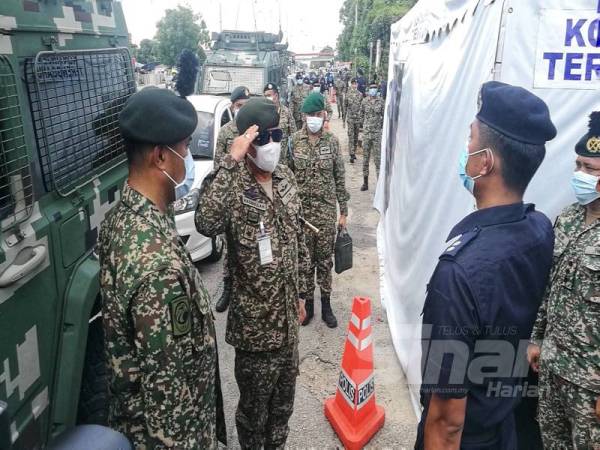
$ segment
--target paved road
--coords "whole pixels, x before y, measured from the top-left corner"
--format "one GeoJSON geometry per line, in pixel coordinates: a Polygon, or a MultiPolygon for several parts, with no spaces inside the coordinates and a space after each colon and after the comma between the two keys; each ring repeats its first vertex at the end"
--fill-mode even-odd
{"type": "MultiPolygon", "coordinates": [[[[297,387],[294,413],[290,422],[290,433],[287,444],[289,449],[334,449],[343,447],[323,414],[323,400],[334,394],[346,335],[353,296],[366,296],[372,298],[376,394],[377,402],[385,408],[386,420],[383,428],[367,446],[372,449],[410,449],[414,443],[416,420],[409,401],[405,379],[392,346],[391,338],[384,312],[380,306],[378,258],[376,247],[376,229],[379,215],[372,207],[374,191],[374,181],[368,192],[359,192],[362,181],[362,155],[353,165],[348,162],[349,158],[345,156],[347,173],[346,184],[351,196],[348,229],[353,238],[354,252],[354,268],[340,275],[334,274],[334,286],[332,301],[340,326],[332,331],[320,319],[320,302],[316,300],[317,313],[312,323],[307,327],[301,327],[300,340],[300,353],[301,367],[297,387]]],[[[216,317],[229,444],[229,448],[239,448],[235,426],[235,409],[239,395],[233,373],[234,350],[224,342],[226,314],[215,313],[216,317]]],[[[221,264],[200,264],[199,268],[214,301],[221,292],[221,264]]],[[[339,138],[345,155],[347,155],[347,136],[339,119],[333,119],[331,129],[339,138]]]]}

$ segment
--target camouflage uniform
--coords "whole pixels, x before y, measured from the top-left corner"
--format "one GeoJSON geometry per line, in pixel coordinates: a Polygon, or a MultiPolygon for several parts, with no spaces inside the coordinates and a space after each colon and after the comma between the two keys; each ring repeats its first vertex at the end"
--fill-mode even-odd
{"type": "Polygon", "coordinates": [[[554,259],[549,285],[530,339],[542,347],[540,366],[539,422],[545,447],[551,449],[577,449],[600,448],[600,423],[595,415],[596,400],[600,395],[600,249],[600,220],[585,226],[585,207],[575,203],[564,210],[555,223],[555,239],[554,259]]]}
{"type": "Polygon", "coordinates": [[[285,165],[289,165],[289,154],[288,141],[291,135],[297,131],[295,121],[292,116],[289,109],[283,105],[280,105],[279,113],[280,117],[279,127],[283,130],[283,138],[281,142],[281,152],[280,163],[285,165]]]}
{"type": "Polygon", "coordinates": [[[217,349],[213,319],[209,306],[209,297],[185,248],[177,235],[172,214],[162,213],[146,198],[125,183],[121,201],[103,225],[99,239],[99,251],[101,267],[100,280],[103,299],[103,315],[110,375],[110,392],[109,425],[129,437],[137,449],[163,449],[175,447],[180,449],[217,448],[217,437],[225,443],[225,433],[219,377],[217,349]]]}
{"type": "Polygon", "coordinates": [[[377,176],[379,176],[381,153],[381,136],[383,127],[384,109],[385,103],[381,97],[367,97],[362,101],[361,108],[361,117],[363,121],[363,176],[368,178],[369,172],[369,165],[371,153],[373,155],[377,176]]]}
{"type": "Polygon", "coordinates": [[[311,267],[307,281],[307,300],[313,299],[315,286],[314,279],[316,270],[317,281],[323,293],[329,294],[332,289],[332,276],[331,271],[333,264],[332,257],[336,232],[337,216],[337,203],[341,214],[346,216],[348,212],[347,203],[350,197],[345,187],[345,170],[338,139],[331,133],[324,131],[318,140],[314,144],[310,143],[307,130],[303,129],[292,136],[292,146],[294,157],[294,171],[299,187],[305,219],[321,230],[318,234],[308,231],[306,237],[307,246],[310,254],[311,267]]]}
{"type": "Polygon", "coordinates": [[[300,224],[301,203],[293,173],[286,166],[278,165],[273,175],[273,200],[270,199],[251,173],[245,162],[237,163],[228,155],[211,175],[206,178],[201,188],[200,199],[195,218],[198,231],[208,236],[225,233],[234,244],[230,249],[233,265],[233,292],[228,314],[226,341],[236,348],[235,374],[241,396],[235,417],[241,448],[257,448],[261,446],[283,448],[288,434],[288,421],[292,413],[298,365],[298,299],[306,292],[307,254],[303,228],[300,224]],[[257,239],[262,222],[271,239],[273,262],[265,266],[260,263],[257,239]]]}
{"type": "Polygon", "coordinates": [[[310,89],[306,90],[303,86],[305,85],[296,85],[293,89],[291,97],[290,108],[295,121],[296,127],[298,130],[302,128],[303,122],[302,114],[301,109],[304,101],[308,95],[311,91],[310,89]]]}
{"type": "Polygon", "coordinates": [[[220,130],[217,139],[214,162],[214,166],[217,167],[217,166],[229,152],[232,143],[235,138],[239,136],[239,134],[235,120],[235,118],[220,128],[220,130]]]}
{"type": "Polygon", "coordinates": [[[336,99],[337,106],[338,112],[338,117],[345,117],[344,104],[344,95],[346,91],[346,82],[342,78],[338,76],[335,81],[336,99]]]}
{"type": "Polygon", "coordinates": [[[363,100],[362,94],[356,88],[352,88],[345,94],[344,109],[346,115],[349,155],[355,158],[358,141],[358,137],[361,124],[361,107],[363,100]]]}

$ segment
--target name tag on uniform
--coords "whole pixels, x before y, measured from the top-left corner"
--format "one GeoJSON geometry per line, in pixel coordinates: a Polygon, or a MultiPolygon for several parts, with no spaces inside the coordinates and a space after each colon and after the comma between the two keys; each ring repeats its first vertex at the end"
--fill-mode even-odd
{"type": "Polygon", "coordinates": [[[264,225],[261,220],[260,227],[260,231],[257,238],[260,264],[265,265],[271,264],[273,261],[272,249],[271,242],[271,238],[269,234],[265,232],[264,225]]]}
{"type": "Polygon", "coordinates": [[[322,146],[324,147],[320,147],[319,151],[320,155],[331,155],[332,153],[332,151],[330,147],[328,146],[322,146]]]}
{"type": "Polygon", "coordinates": [[[587,255],[592,255],[599,256],[600,254],[600,247],[596,246],[587,246],[585,249],[584,253],[587,255]]]}
{"type": "Polygon", "coordinates": [[[265,202],[259,200],[255,200],[251,199],[244,195],[242,199],[244,204],[251,207],[256,209],[265,211],[267,208],[267,206],[265,202]]]}

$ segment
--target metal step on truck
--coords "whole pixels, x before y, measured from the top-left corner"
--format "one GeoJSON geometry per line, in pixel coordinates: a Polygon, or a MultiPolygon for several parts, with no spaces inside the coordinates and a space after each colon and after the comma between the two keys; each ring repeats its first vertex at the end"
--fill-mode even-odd
{"type": "Polygon", "coordinates": [[[136,89],[128,45],[128,33],[120,3],[112,0],[1,0],[0,8],[0,449],[79,448],[91,449],[102,443],[108,446],[111,430],[96,428],[87,436],[77,424],[106,424],[108,397],[98,276],[99,265],[95,249],[99,226],[110,209],[118,202],[127,171],[118,124],[118,116],[126,100],[136,89]],[[60,446],[79,438],[86,439],[86,444],[60,446]]]}

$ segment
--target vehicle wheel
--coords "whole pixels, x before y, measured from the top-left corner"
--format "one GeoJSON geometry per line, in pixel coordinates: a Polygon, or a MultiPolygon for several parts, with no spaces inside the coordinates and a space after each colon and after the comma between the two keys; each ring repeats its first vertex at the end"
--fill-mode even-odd
{"type": "Polygon", "coordinates": [[[78,408],[77,419],[77,424],[92,424],[107,425],[108,419],[108,404],[109,400],[108,389],[108,373],[104,350],[104,332],[101,318],[96,318],[89,326],[84,364],[78,408]]]}
{"type": "Polygon", "coordinates": [[[212,251],[210,255],[206,259],[206,261],[211,262],[218,262],[221,258],[223,254],[224,246],[224,238],[220,235],[211,239],[211,243],[212,247],[212,251]]]}

